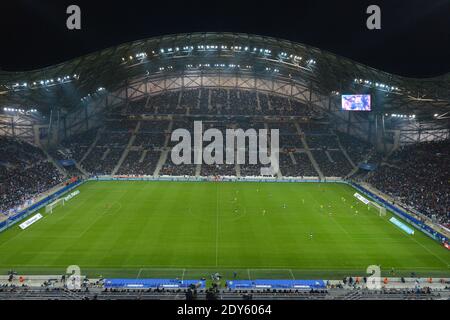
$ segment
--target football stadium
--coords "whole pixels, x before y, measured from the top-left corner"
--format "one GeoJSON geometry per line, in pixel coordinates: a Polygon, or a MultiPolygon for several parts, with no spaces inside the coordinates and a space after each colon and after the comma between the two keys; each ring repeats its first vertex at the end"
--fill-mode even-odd
{"type": "Polygon", "coordinates": [[[282,39],[240,33],[191,33],[167,35],[126,43],[48,67],[24,72],[0,72],[0,299],[379,299],[450,299],[450,75],[424,79],[397,76],[311,46],[282,39]]]}

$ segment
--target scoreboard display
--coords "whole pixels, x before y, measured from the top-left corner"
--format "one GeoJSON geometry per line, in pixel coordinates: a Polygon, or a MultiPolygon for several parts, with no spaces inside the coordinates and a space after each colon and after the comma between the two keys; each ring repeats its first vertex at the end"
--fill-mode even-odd
{"type": "Polygon", "coordinates": [[[371,96],[367,94],[360,94],[358,95],[342,95],[342,110],[349,111],[371,111],[371,96]]]}

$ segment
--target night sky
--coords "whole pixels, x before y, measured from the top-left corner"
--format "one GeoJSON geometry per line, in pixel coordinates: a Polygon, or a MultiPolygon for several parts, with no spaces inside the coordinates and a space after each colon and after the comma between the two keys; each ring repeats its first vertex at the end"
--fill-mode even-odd
{"type": "Polygon", "coordinates": [[[363,0],[305,1],[221,1],[212,0],[207,2],[185,1],[135,1],[131,0],[103,1],[76,1],[2,0],[0,4],[0,26],[2,31],[0,50],[0,69],[9,71],[28,70],[55,64],[88,53],[126,42],[166,34],[211,31],[241,32],[272,36],[307,44],[338,54],[379,69],[404,76],[421,77],[435,76],[450,72],[450,0],[409,0],[367,1],[363,0]],[[69,31],[66,27],[66,7],[71,4],[80,5],[82,14],[82,31],[69,31]],[[380,5],[382,12],[382,30],[369,31],[366,27],[366,7],[371,4],[380,5]]]}

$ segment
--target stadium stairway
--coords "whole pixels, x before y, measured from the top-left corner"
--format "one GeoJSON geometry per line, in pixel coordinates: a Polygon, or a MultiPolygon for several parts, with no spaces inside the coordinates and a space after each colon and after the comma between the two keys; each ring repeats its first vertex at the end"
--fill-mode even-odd
{"type": "Polygon", "coordinates": [[[299,125],[295,120],[294,123],[294,124],[298,134],[301,138],[302,135],[302,131],[299,125]]]}
{"type": "Polygon", "coordinates": [[[141,121],[138,121],[138,122],[134,130],[133,129],[133,133],[130,138],[127,145],[122,154],[118,162],[114,168],[111,174],[114,175],[115,175],[123,163],[129,152],[131,147],[133,144],[136,138],[136,135],[139,130],[141,125],[141,121]]]}
{"type": "Polygon", "coordinates": [[[279,167],[277,174],[277,178],[279,179],[283,178],[282,171],[281,173],[281,168],[279,167]]]}
{"type": "Polygon", "coordinates": [[[314,158],[312,153],[311,152],[304,136],[303,136],[299,138],[301,139],[301,140],[306,153],[312,164],[317,173],[318,173],[320,180],[324,180],[324,176],[318,164],[314,158]]]}
{"type": "Polygon", "coordinates": [[[41,149],[44,153],[46,156],[48,161],[53,164],[62,175],[66,178],[67,178],[68,174],[66,170],[58,163],[57,162],[45,149],[41,148],[41,149]]]}
{"type": "Polygon", "coordinates": [[[110,152],[112,150],[108,147],[107,147],[101,158],[102,161],[106,159],[107,156],[110,152]]]}
{"type": "MultiPolygon", "coordinates": [[[[172,133],[173,125],[173,121],[172,119],[169,123],[167,130],[167,132],[168,132],[172,133]]],[[[169,143],[170,139],[170,135],[167,135],[165,140],[164,147],[167,147],[169,143]]]]}
{"type": "Polygon", "coordinates": [[[297,163],[297,162],[292,152],[290,152],[288,153],[290,158],[294,165],[298,164],[297,163]]]}
{"type": "MultiPolygon", "coordinates": [[[[336,135],[336,139],[339,147],[342,152],[350,164],[351,164],[353,168],[357,170],[357,167],[353,161],[350,157],[345,149],[342,145],[338,135],[336,135]]],[[[334,130],[333,133],[334,135],[334,130]]]]}
{"type": "Polygon", "coordinates": [[[325,154],[330,162],[333,163],[335,162],[334,159],[333,159],[328,151],[329,150],[325,150],[325,154]]]}
{"type": "Polygon", "coordinates": [[[346,179],[352,176],[357,172],[358,172],[359,167],[358,169],[358,167],[354,167],[350,172],[351,173],[349,173],[343,178],[346,179]]]}
{"type": "MultiPolygon", "coordinates": [[[[157,177],[158,175],[159,177],[159,173],[167,159],[168,155],[170,151],[170,148],[168,147],[170,139],[170,134],[168,134],[165,139],[164,145],[159,159],[154,171],[153,176],[157,177]]],[[[173,120],[171,120],[168,125],[167,132],[172,132],[173,126],[173,120]]]]}
{"type": "Polygon", "coordinates": [[[75,167],[82,173],[84,174],[82,175],[89,176],[89,174],[76,160],[75,163],[75,167]]]}
{"type": "Polygon", "coordinates": [[[87,157],[93,149],[97,143],[100,137],[103,132],[103,128],[100,128],[97,132],[96,136],[94,140],[86,152],[80,160],[79,162],[81,166],[82,163],[87,157]]]}
{"type": "Polygon", "coordinates": [[[143,150],[143,151],[139,160],[139,163],[142,163],[144,160],[149,150],[147,149],[143,150]]]}
{"type": "MultiPolygon", "coordinates": [[[[86,176],[86,177],[90,175],[80,164],[79,162],[74,159],[72,159],[74,163],[75,166],[82,175],[86,176]]],[[[53,158],[50,154],[48,155],[52,158],[52,162],[57,164],[58,169],[60,167],[59,164],[57,161],[53,160],[53,158]],[[56,162],[53,162],[54,161],[56,162]]],[[[64,171],[66,171],[64,167],[61,167],[64,171]]],[[[68,176],[68,172],[66,172],[65,176],[68,176]]]]}
{"type": "Polygon", "coordinates": [[[197,164],[196,167],[195,173],[195,177],[199,177],[201,174],[201,164],[197,164]]]}
{"type": "Polygon", "coordinates": [[[167,148],[162,151],[159,159],[154,172],[153,175],[155,177],[159,176],[159,173],[167,159],[169,152],[171,151],[167,148]]]}
{"type": "MultiPolygon", "coordinates": [[[[265,122],[264,124],[264,128],[268,131],[266,132],[270,132],[270,130],[269,126],[267,122],[265,122]]],[[[280,168],[277,173],[277,178],[282,178],[282,173],[280,168]]]]}

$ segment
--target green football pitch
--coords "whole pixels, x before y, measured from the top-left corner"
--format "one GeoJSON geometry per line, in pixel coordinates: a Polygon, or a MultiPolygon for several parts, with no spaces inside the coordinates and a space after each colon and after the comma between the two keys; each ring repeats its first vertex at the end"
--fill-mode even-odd
{"type": "Polygon", "coordinates": [[[355,190],[349,185],[334,183],[173,182],[125,181],[90,181],[79,187],[80,194],[48,214],[41,209],[44,218],[22,231],[17,224],[0,234],[0,271],[4,274],[9,268],[24,274],[62,274],[69,265],[79,265],[82,273],[89,276],[147,278],[151,277],[208,278],[211,273],[220,272],[226,279],[236,275],[242,279],[269,278],[340,278],[346,275],[365,275],[368,265],[380,265],[383,274],[409,275],[412,271],[421,276],[450,276],[450,252],[420,232],[410,236],[388,221],[392,214],[381,217],[375,208],[369,208],[353,197],[355,190]]]}

